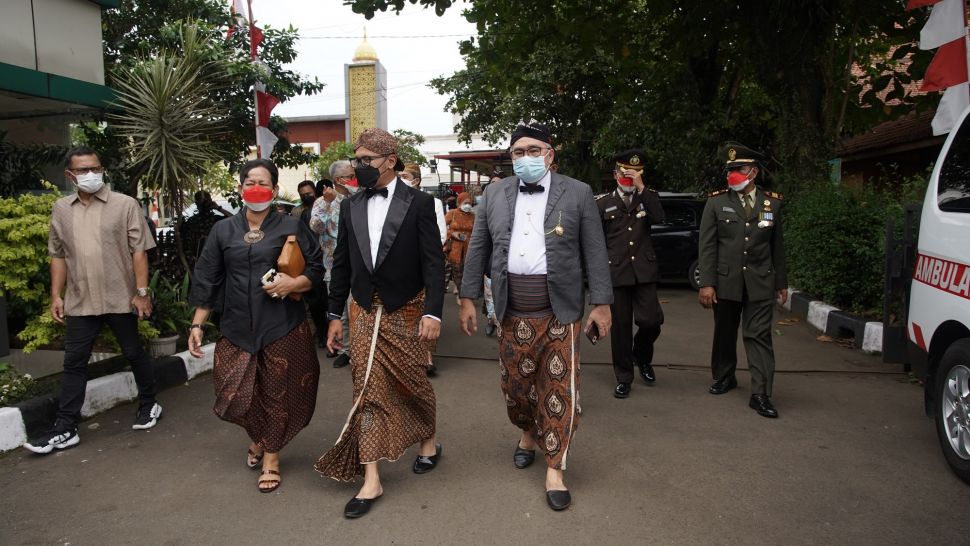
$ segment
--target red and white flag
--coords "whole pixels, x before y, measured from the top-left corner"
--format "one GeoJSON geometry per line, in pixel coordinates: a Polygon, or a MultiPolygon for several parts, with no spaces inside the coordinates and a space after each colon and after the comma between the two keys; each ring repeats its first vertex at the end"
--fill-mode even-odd
{"type": "Polygon", "coordinates": [[[942,0],[909,0],[905,8],[906,11],[935,4],[942,0]]]}
{"type": "Polygon", "coordinates": [[[970,86],[968,86],[968,68],[966,0],[909,0],[906,10],[927,6],[932,6],[929,18],[921,31],[919,46],[921,50],[938,49],[926,71],[920,89],[924,92],[945,90],[932,122],[933,135],[947,134],[952,128],[964,109],[970,106],[970,86]]]}
{"type": "Polygon", "coordinates": [[[246,8],[244,0],[230,0],[230,10],[233,20],[227,32],[227,37],[231,37],[234,33],[237,26],[246,26],[248,19],[246,8]]]}
{"type": "Polygon", "coordinates": [[[964,20],[965,0],[942,0],[931,8],[930,17],[920,33],[919,48],[923,50],[935,49],[947,43],[964,37],[966,26],[964,20]]]}
{"type": "Polygon", "coordinates": [[[272,95],[265,92],[265,85],[260,83],[256,87],[256,130],[258,154],[260,158],[268,159],[279,139],[272,131],[268,129],[268,124],[273,109],[280,103],[279,99],[272,95]]]}

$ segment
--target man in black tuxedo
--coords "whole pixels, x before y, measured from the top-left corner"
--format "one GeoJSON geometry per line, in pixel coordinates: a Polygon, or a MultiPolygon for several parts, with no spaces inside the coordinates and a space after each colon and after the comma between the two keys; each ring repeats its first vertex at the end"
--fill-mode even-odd
{"type": "Polygon", "coordinates": [[[349,294],[350,349],[355,403],[337,442],[316,464],[317,471],[334,479],[350,481],[363,474],[365,482],[357,495],[345,506],[345,517],[354,518],[364,515],[383,492],[376,463],[382,459],[397,460],[412,444],[420,442],[419,455],[412,466],[415,473],[422,474],[435,468],[442,450],[435,440],[435,395],[426,374],[428,342],[439,337],[444,293],[444,264],[433,198],[398,179],[396,172],[402,170],[394,136],[379,128],[365,130],[358,139],[352,162],[361,191],[342,201],[330,286],[328,349],[333,352],[342,339],[341,315],[349,294]]]}

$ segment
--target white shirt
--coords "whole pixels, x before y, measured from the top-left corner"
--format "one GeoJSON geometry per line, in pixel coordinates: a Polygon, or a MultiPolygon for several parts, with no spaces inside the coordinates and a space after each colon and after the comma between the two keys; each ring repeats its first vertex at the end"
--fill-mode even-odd
{"type": "Polygon", "coordinates": [[[519,193],[516,200],[511,238],[509,247],[508,272],[512,274],[529,275],[536,275],[547,274],[545,234],[544,221],[552,174],[548,171],[538,183],[545,191],[530,194],[516,189],[519,193]]]}
{"type": "Polygon", "coordinates": [[[437,198],[433,198],[438,227],[440,235],[441,244],[443,245],[447,238],[447,227],[444,214],[442,201],[437,198]]]}
{"type": "Polygon", "coordinates": [[[386,187],[388,191],[388,196],[376,195],[367,199],[368,236],[369,236],[372,266],[376,266],[376,261],[384,224],[397,183],[396,177],[386,187]]]}

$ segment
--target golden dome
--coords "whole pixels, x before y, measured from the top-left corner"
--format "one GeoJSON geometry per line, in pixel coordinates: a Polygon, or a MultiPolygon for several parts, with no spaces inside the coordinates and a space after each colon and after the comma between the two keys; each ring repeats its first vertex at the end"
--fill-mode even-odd
{"type": "Polygon", "coordinates": [[[379,61],[376,51],[367,40],[366,27],[364,30],[364,36],[362,41],[355,51],[354,56],[352,59],[353,62],[368,61],[379,61]]]}

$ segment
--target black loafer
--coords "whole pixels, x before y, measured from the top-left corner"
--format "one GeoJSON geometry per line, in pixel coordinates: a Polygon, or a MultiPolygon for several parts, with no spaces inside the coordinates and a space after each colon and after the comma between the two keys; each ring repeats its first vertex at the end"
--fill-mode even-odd
{"type": "Polygon", "coordinates": [[[349,501],[345,507],[345,510],[344,514],[346,518],[353,519],[358,518],[368,513],[370,507],[381,497],[379,496],[372,499],[363,499],[355,497],[349,501]]]}
{"type": "Polygon", "coordinates": [[[518,443],[513,455],[513,461],[516,468],[520,469],[524,469],[530,466],[535,461],[535,449],[527,450],[518,446],[518,443]]]}
{"type": "Polygon", "coordinates": [[[571,496],[568,490],[553,490],[549,491],[546,491],[546,497],[548,505],[555,511],[562,511],[569,507],[571,503],[571,496]]]}
{"type": "Polygon", "coordinates": [[[345,367],[350,364],[350,358],[347,353],[343,353],[336,356],[335,360],[333,362],[333,368],[340,368],[345,367]]]}
{"type": "Polygon", "coordinates": [[[737,387],[738,385],[735,376],[731,375],[718,380],[709,388],[709,394],[719,395],[724,394],[737,387]]]}
{"type": "Polygon", "coordinates": [[[630,393],[631,389],[630,383],[625,383],[621,382],[616,385],[613,393],[614,397],[622,399],[628,397],[630,393]]]}
{"type": "Polygon", "coordinates": [[[753,409],[760,415],[767,418],[777,418],[779,415],[777,411],[773,406],[768,396],[761,394],[753,394],[749,402],[749,406],[753,409]]]}
{"type": "Polygon", "coordinates": [[[421,474],[429,472],[435,468],[442,453],[442,447],[440,443],[436,445],[436,451],[435,455],[429,456],[418,455],[413,466],[413,472],[417,474],[421,474]]]}
{"type": "Polygon", "coordinates": [[[656,377],[654,369],[651,364],[643,364],[639,366],[639,371],[640,375],[647,384],[654,384],[656,380],[656,377]]]}

